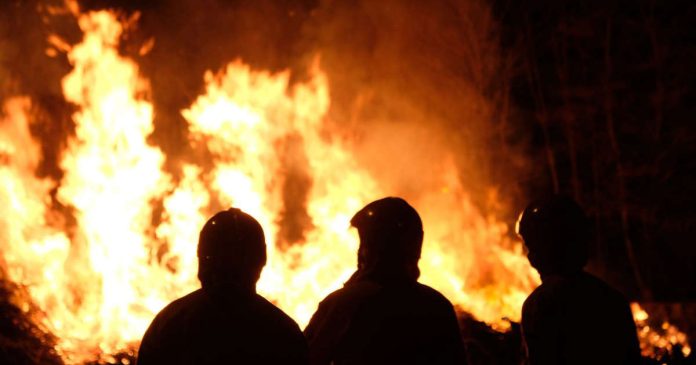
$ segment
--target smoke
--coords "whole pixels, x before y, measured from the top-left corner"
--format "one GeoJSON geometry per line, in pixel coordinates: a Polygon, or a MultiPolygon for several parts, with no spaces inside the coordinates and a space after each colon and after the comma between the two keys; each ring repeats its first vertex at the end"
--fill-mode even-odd
{"type": "Polygon", "coordinates": [[[0,96],[7,97],[9,93],[25,93],[33,96],[52,95],[61,95],[60,78],[70,70],[65,57],[54,59],[55,54],[46,51],[50,45],[46,42],[50,33],[55,32],[63,33],[68,41],[73,42],[79,40],[79,35],[75,21],[70,22],[63,14],[55,14],[53,23],[50,18],[48,8],[61,1],[28,1],[10,0],[0,3],[0,70],[0,96]]]}
{"type": "MultiPolygon", "coordinates": [[[[84,9],[117,6],[125,11],[142,13],[136,29],[130,33],[124,52],[137,59],[144,75],[152,84],[156,130],[153,139],[168,155],[168,167],[176,175],[179,162],[194,159],[199,164],[206,157],[188,149],[186,123],[180,114],[203,90],[203,73],[208,70],[217,71],[234,59],[240,59],[258,69],[277,71],[290,68],[296,80],[302,80],[310,62],[319,54],[322,68],[329,74],[332,102],[326,135],[346,139],[357,151],[355,158],[388,186],[392,193],[416,197],[419,190],[429,190],[435,182],[423,177],[432,176],[447,159],[454,159],[463,185],[480,208],[505,219],[514,219],[515,212],[508,209],[522,193],[519,176],[525,175],[526,163],[520,144],[513,142],[519,133],[511,121],[508,94],[513,59],[500,50],[496,21],[486,0],[393,1],[310,1],[306,0],[260,1],[179,0],[170,1],[138,2],[89,1],[81,3],[84,9]],[[153,40],[155,44],[147,54],[141,55],[142,46],[153,40]]],[[[288,176],[285,185],[307,190],[309,181],[288,176]]],[[[305,205],[294,194],[289,204],[297,208],[305,205]]]]}
{"type": "MultiPolygon", "coordinates": [[[[450,160],[457,166],[462,184],[480,209],[505,219],[512,219],[514,199],[522,195],[519,181],[527,166],[519,145],[510,142],[517,133],[511,120],[508,98],[511,59],[500,51],[496,23],[486,0],[392,1],[344,1],[322,0],[250,1],[196,0],[119,1],[91,0],[79,2],[82,11],[111,8],[121,12],[125,18],[138,13],[122,40],[121,52],[137,61],[144,77],[151,82],[151,97],[155,111],[155,130],[151,140],[167,154],[166,169],[178,178],[182,161],[204,165],[212,163],[207,153],[189,148],[187,125],[181,114],[203,90],[203,72],[220,70],[232,60],[240,59],[258,69],[277,71],[290,68],[296,80],[302,80],[311,60],[318,54],[330,81],[332,102],[326,138],[340,138],[352,146],[357,160],[383,182],[390,194],[417,198],[419,191],[430,190],[440,182],[432,179],[450,160]]],[[[38,173],[60,180],[62,173],[56,164],[65,141],[72,131],[71,106],[61,97],[60,80],[71,70],[64,53],[46,41],[53,34],[68,44],[77,44],[81,35],[72,16],[61,0],[12,1],[3,4],[0,44],[0,92],[32,96],[39,121],[33,132],[44,141],[44,160],[38,173]]],[[[305,202],[311,183],[294,157],[280,157],[290,163],[284,176],[285,208],[283,243],[299,241],[307,228],[305,202]]],[[[291,146],[302,141],[279,144],[278,156],[297,150],[291,146]]]]}
{"type": "MultiPolygon", "coordinates": [[[[380,183],[364,190],[403,196],[421,211],[429,233],[438,246],[429,251],[443,261],[429,260],[426,254],[421,262],[425,279],[442,282],[454,274],[473,290],[456,298],[457,303],[473,303],[471,310],[492,321],[502,312],[511,313],[505,300],[497,307],[475,309],[474,304],[486,302],[481,289],[492,283],[506,283],[513,292],[529,286],[529,275],[517,275],[519,282],[510,283],[510,272],[525,272],[521,256],[504,251],[506,227],[488,215],[505,218],[507,200],[515,196],[516,174],[524,168],[523,159],[507,141],[512,131],[507,104],[509,66],[498,46],[495,23],[484,0],[419,2],[415,1],[321,1],[256,1],[189,0],[144,2],[134,1],[82,1],[81,12],[111,7],[119,13],[125,26],[118,52],[137,63],[140,76],[150,84],[144,97],[154,105],[154,132],[148,141],[164,152],[166,175],[159,172],[159,162],[143,168],[172,179],[170,187],[196,183],[195,192],[221,188],[209,181],[216,158],[233,160],[235,156],[223,156],[204,142],[194,140],[181,113],[204,93],[204,73],[217,73],[236,58],[256,69],[274,72],[290,68],[294,83],[308,80],[310,65],[317,57],[330,82],[331,104],[321,137],[339,144],[380,183]],[[451,257],[439,253],[452,250],[465,254],[451,257]]],[[[60,83],[72,68],[64,53],[82,38],[73,13],[59,1],[52,7],[41,1],[27,2],[16,1],[3,5],[8,22],[2,25],[3,68],[8,76],[7,95],[27,95],[32,101],[32,135],[40,139],[42,148],[38,174],[52,178],[61,190],[69,186],[70,172],[64,175],[59,166],[67,139],[75,132],[72,117],[76,107],[64,99],[60,83]]],[[[307,205],[315,183],[312,179],[310,165],[326,156],[309,156],[304,143],[316,142],[316,135],[294,135],[283,129],[272,142],[276,153],[263,160],[281,194],[278,224],[277,242],[281,250],[315,238],[313,224],[329,225],[311,220],[307,205]]],[[[164,193],[160,191],[134,198],[139,204],[153,206],[152,225],[137,217],[138,224],[161,228],[163,221],[178,226],[191,221],[188,215],[167,222],[164,193]]],[[[87,242],[69,229],[77,224],[78,214],[60,205],[54,188],[51,211],[64,212],[60,220],[66,226],[61,247],[71,248],[87,242]]],[[[148,232],[163,268],[177,268],[162,259],[177,244],[148,232]]],[[[372,179],[344,179],[335,185],[350,185],[350,194],[365,199],[352,181],[374,184],[372,179]]],[[[194,209],[223,209],[222,201],[206,198],[194,209]]],[[[234,149],[222,149],[225,155],[234,155],[234,149]]],[[[347,173],[356,172],[350,160],[347,173]]],[[[224,184],[237,190],[235,181],[224,184]]],[[[344,166],[333,166],[339,173],[344,166]]]]}
{"type": "MultiPolygon", "coordinates": [[[[216,72],[235,59],[240,59],[256,68],[278,72],[291,66],[290,62],[297,57],[295,44],[302,21],[300,14],[307,13],[299,2],[255,1],[180,0],[176,1],[153,1],[143,6],[140,1],[129,2],[141,15],[136,28],[130,35],[125,52],[137,60],[143,74],[152,84],[152,99],[155,109],[155,127],[154,141],[162,148],[169,158],[170,167],[175,173],[177,163],[190,158],[193,152],[181,147],[187,145],[186,123],[179,112],[190,106],[194,99],[204,91],[203,74],[209,70],[216,72]],[[153,42],[151,50],[143,55],[141,51],[148,42],[153,42]]],[[[87,6],[100,9],[104,4],[93,2],[87,6]]],[[[116,2],[105,2],[112,5],[116,2]]]]}
{"type": "Polygon", "coordinates": [[[80,34],[74,19],[70,14],[52,11],[62,5],[62,1],[25,1],[11,0],[0,3],[0,104],[10,98],[21,95],[30,96],[32,100],[32,112],[33,116],[32,133],[46,143],[42,143],[42,159],[36,173],[41,177],[49,176],[59,180],[62,174],[57,165],[57,158],[65,140],[73,130],[74,126],[70,118],[72,110],[62,96],[60,79],[71,70],[65,55],[58,52],[46,41],[51,34],[61,34],[64,40],[71,43],[78,42],[80,34]]]}
{"type": "Polygon", "coordinates": [[[330,117],[335,126],[347,136],[356,140],[357,158],[383,181],[390,181],[395,192],[409,196],[417,195],[417,191],[430,190],[433,182],[429,180],[449,157],[453,158],[459,170],[461,182],[479,207],[499,216],[508,214],[514,198],[521,195],[518,182],[525,168],[525,160],[517,147],[510,142],[510,135],[516,132],[511,122],[507,98],[512,59],[501,52],[497,35],[497,26],[487,2],[479,0],[421,2],[415,1],[323,1],[306,27],[307,37],[315,42],[313,48],[321,54],[322,65],[329,75],[333,103],[330,117]]]}
{"type": "Polygon", "coordinates": [[[312,179],[308,172],[308,161],[304,151],[302,138],[298,135],[290,135],[280,142],[279,153],[281,160],[281,174],[284,178],[282,187],[283,207],[279,223],[280,227],[279,235],[281,239],[280,244],[285,245],[305,241],[304,232],[312,228],[311,218],[306,211],[306,204],[312,183],[312,179]]]}

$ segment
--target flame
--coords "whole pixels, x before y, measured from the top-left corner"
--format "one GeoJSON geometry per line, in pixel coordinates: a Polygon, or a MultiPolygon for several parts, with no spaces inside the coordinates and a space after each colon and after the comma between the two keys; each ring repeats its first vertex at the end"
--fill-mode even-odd
{"type": "Polygon", "coordinates": [[[677,346],[681,349],[681,352],[684,357],[688,357],[691,353],[691,348],[686,334],[682,332],[675,326],[666,321],[654,327],[650,327],[649,314],[637,303],[631,303],[631,309],[636,322],[642,355],[651,358],[659,359],[672,354],[677,346]]]}
{"type": "MultiPolygon", "coordinates": [[[[59,337],[57,350],[68,364],[108,358],[108,354],[135,347],[154,315],[171,301],[198,287],[196,249],[198,230],[217,207],[237,206],[260,220],[267,237],[268,261],[257,289],[304,326],[322,298],[343,284],[355,267],[358,238],[348,225],[351,215],[371,200],[393,194],[389,184],[376,178],[352,157],[356,144],[333,135],[327,123],[331,101],[327,77],[316,60],[306,81],[291,85],[289,71],[274,74],[253,69],[238,59],[216,73],[205,73],[205,91],[182,114],[188,124],[189,148],[205,151],[206,160],[182,162],[176,176],[164,170],[165,154],[147,141],[154,128],[148,83],[139,75],[137,64],[116,52],[123,25],[111,11],[76,14],[85,38],[76,46],[63,45],[74,68],[62,81],[64,97],[78,107],[73,117],[75,132],[62,152],[60,166],[65,174],[59,182],[34,176],[41,157],[40,143],[31,137],[31,102],[27,97],[7,100],[0,129],[0,180],[2,266],[12,280],[25,286],[42,315],[34,320],[59,337]]],[[[451,155],[438,163],[429,189],[406,197],[421,213],[425,228],[425,243],[421,262],[422,282],[437,288],[458,306],[500,329],[507,328],[503,317],[519,321],[521,304],[540,279],[524,257],[520,243],[509,239],[508,226],[494,217],[481,215],[463,186],[451,155]]]]}
{"type": "MultiPolygon", "coordinates": [[[[3,218],[0,224],[0,244],[3,254],[0,258],[0,263],[8,276],[14,281],[39,290],[31,290],[32,298],[47,315],[36,319],[43,329],[62,328],[61,317],[72,299],[66,291],[68,281],[64,272],[64,263],[69,259],[70,241],[64,231],[50,227],[60,226],[60,219],[49,210],[50,201],[49,194],[53,185],[51,181],[35,177],[34,173],[40,161],[40,147],[33,139],[30,133],[30,120],[28,116],[32,104],[28,98],[20,97],[7,100],[3,106],[4,117],[0,121],[0,204],[2,208],[3,218]]],[[[29,310],[28,302],[20,306],[25,311],[29,310]]]]}

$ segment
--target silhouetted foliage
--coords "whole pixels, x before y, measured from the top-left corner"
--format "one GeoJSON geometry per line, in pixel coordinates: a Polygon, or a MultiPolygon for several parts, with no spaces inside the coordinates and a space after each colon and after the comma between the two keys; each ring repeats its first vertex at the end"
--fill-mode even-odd
{"type": "Polygon", "coordinates": [[[558,1],[522,2],[495,0],[497,13],[502,23],[504,47],[519,54],[518,73],[512,88],[514,101],[521,123],[528,123],[532,138],[529,154],[538,167],[528,185],[531,193],[548,190],[570,194],[587,209],[594,221],[591,269],[635,299],[680,300],[696,298],[696,250],[692,243],[696,228],[696,215],[693,208],[696,201],[696,126],[693,122],[696,78],[693,66],[696,45],[694,41],[693,20],[696,16],[696,5],[689,1],[558,1]]]}

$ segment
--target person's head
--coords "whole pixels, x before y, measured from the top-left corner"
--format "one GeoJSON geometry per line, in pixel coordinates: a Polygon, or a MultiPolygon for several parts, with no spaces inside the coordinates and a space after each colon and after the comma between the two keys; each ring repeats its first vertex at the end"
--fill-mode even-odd
{"type": "Polygon", "coordinates": [[[372,202],[355,214],[351,221],[351,225],[357,228],[360,240],[358,255],[358,269],[369,275],[375,275],[381,277],[405,277],[415,280],[419,277],[418,262],[420,257],[423,239],[423,231],[421,219],[415,209],[401,198],[389,197],[372,202]]]}
{"type": "Polygon", "coordinates": [[[203,227],[200,233],[197,253],[199,261],[198,277],[203,287],[213,287],[232,286],[247,290],[253,290],[262,270],[266,262],[266,247],[264,234],[261,226],[253,217],[234,207],[228,210],[219,212],[209,219],[203,227]]]}
{"type": "Polygon", "coordinates": [[[536,200],[529,204],[521,214],[516,226],[517,234],[521,236],[528,251],[528,257],[531,264],[542,276],[552,274],[567,274],[582,270],[588,259],[589,222],[583,211],[577,203],[569,197],[562,195],[555,195],[536,200]]]}

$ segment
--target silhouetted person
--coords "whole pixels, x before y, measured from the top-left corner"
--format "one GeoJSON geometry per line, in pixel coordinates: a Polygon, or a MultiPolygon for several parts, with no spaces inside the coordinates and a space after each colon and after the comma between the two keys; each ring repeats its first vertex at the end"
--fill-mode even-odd
{"type": "Polygon", "coordinates": [[[352,218],[351,223],[358,231],[360,239],[358,254],[358,269],[343,287],[326,297],[320,304],[304,332],[309,342],[311,364],[449,364],[462,363],[463,351],[457,319],[451,303],[437,291],[417,282],[420,273],[418,268],[423,236],[422,224],[418,213],[406,202],[399,198],[385,198],[368,204],[352,218]]]}
{"type": "Polygon", "coordinates": [[[198,249],[199,269],[197,275],[203,287],[173,302],[157,315],[143,337],[138,356],[138,365],[163,364],[307,364],[307,347],[306,342],[297,324],[279,309],[257,294],[255,287],[266,260],[266,249],[263,231],[258,222],[248,214],[234,208],[216,214],[205,224],[200,234],[198,249]]]}
{"type": "Polygon", "coordinates": [[[640,353],[636,330],[629,304],[621,294],[599,279],[582,270],[588,259],[589,223],[582,209],[570,198],[559,195],[532,202],[521,214],[517,229],[528,250],[528,258],[531,264],[540,274],[543,283],[525,300],[522,312],[522,329],[529,363],[533,365],[552,364],[605,364],[610,365],[635,364],[640,362],[640,353]]]}

